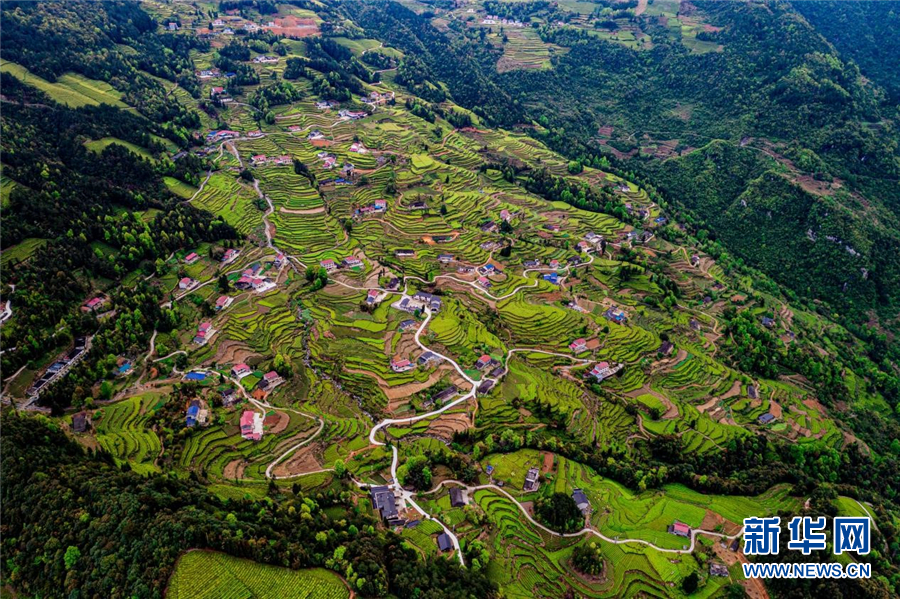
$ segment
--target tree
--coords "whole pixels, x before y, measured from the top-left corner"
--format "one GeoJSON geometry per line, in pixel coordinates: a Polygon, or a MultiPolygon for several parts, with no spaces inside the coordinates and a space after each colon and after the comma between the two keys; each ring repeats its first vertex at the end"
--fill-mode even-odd
{"type": "Polygon", "coordinates": [[[600,575],[603,570],[602,550],[596,541],[589,542],[591,543],[578,545],[573,552],[572,559],[573,566],[579,571],[585,574],[596,576],[600,575]]]}
{"type": "Polygon", "coordinates": [[[68,546],[65,552],[64,557],[64,561],[66,570],[70,570],[74,568],[78,561],[81,557],[81,553],[78,547],[74,546],[68,546]]]}
{"type": "Polygon", "coordinates": [[[432,479],[432,473],[429,466],[429,458],[423,455],[414,455],[407,460],[403,466],[398,469],[398,477],[402,485],[407,486],[412,486],[418,490],[425,490],[430,488],[432,479]]]}
{"type": "Polygon", "coordinates": [[[334,464],[334,471],[335,475],[339,478],[343,478],[347,475],[347,470],[343,460],[337,459],[334,464]]]}
{"type": "Polygon", "coordinates": [[[557,492],[547,498],[538,498],[535,503],[535,512],[541,520],[551,528],[560,532],[573,532],[582,528],[584,523],[584,517],[571,496],[565,493],[557,492]]]}
{"type": "Polygon", "coordinates": [[[218,279],[217,284],[219,291],[223,293],[227,293],[230,289],[230,284],[228,279],[225,274],[221,274],[218,279]]]}
{"type": "Polygon", "coordinates": [[[682,580],[682,589],[684,593],[688,595],[692,594],[698,590],[699,586],[699,577],[696,572],[692,572],[682,580]]]}

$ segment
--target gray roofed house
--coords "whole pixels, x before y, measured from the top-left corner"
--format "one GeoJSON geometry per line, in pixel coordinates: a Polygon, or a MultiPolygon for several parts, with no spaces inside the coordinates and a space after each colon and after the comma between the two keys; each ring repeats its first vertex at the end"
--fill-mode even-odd
{"type": "Polygon", "coordinates": [[[485,394],[489,392],[493,388],[495,381],[488,379],[481,383],[477,389],[477,393],[481,394],[485,394]]]}
{"type": "Polygon", "coordinates": [[[775,420],[775,416],[773,414],[769,413],[762,414],[764,415],[759,416],[758,421],[761,424],[767,424],[775,420]]]}
{"type": "Polygon", "coordinates": [[[449,535],[445,531],[437,537],[437,543],[440,551],[443,552],[447,551],[452,550],[453,546],[452,542],[449,535]]]}
{"type": "Polygon", "coordinates": [[[532,468],[528,470],[525,478],[525,482],[523,486],[523,491],[530,492],[537,490],[539,485],[539,470],[536,468],[532,468]]]}
{"type": "Polygon", "coordinates": [[[72,430],[77,433],[82,433],[87,431],[90,426],[90,420],[89,416],[87,412],[81,411],[83,412],[76,413],[73,417],[73,425],[72,430]]]}
{"type": "Polygon", "coordinates": [[[590,504],[587,498],[582,489],[574,489],[572,497],[576,504],[579,510],[581,510],[583,514],[587,514],[591,508],[590,504]]]}
{"type": "Polygon", "coordinates": [[[456,487],[452,487],[449,492],[450,500],[451,507],[461,507],[466,505],[467,503],[465,491],[463,489],[456,487]]]}
{"type": "Polygon", "coordinates": [[[388,524],[395,525],[401,522],[396,505],[396,501],[393,492],[386,486],[370,487],[370,493],[373,507],[378,510],[381,516],[388,524]]]}
{"type": "Polygon", "coordinates": [[[709,568],[710,576],[728,577],[729,573],[728,569],[724,564],[714,563],[710,563],[709,568]]]}

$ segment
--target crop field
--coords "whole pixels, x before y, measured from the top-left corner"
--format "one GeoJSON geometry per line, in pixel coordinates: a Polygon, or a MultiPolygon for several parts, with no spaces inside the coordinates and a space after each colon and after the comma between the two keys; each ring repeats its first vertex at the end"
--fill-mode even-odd
{"type": "Polygon", "coordinates": [[[98,443],[115,458],[118,463],[128,463],[134,471],[144,473],[160,471],[154,463],[162,448],[157,434],[148,428],[148,420],[158,405],[166,400],[162,394],[148,393],[126,399],[104,407],[97,411],[94,416],[94,425],[96,429],[98,443]]]}
{"type": "Polygon", "coordinates": [[[2,253],[2,266],[5,267],[13,262],[21,262],[26,260],[48,241],[46,239],[38,238],[25,238],[22,242],[4,250],[2,253]]]}
{"type": "Polygon", "coordinates": [[[192,202],[194,206],[207,210],[220,216],[239,231],[246,234],[263,225],[262,212],[254,204],[256,197],[252,189],[248,189],[238,183],[233,176],[215,173],[209,180],[203,189],[192,202]]]}
{"type": "Polygon", "coordinates": [[[0,64],[0,72],[8,73],[45,93],[56,102],[75,108],[83,106],[98,106],[102,104],[108,104],[120,108],[127,108],[126,104],[121,101],[121,93],[105,82],[90,79],[75,73],[66,73],[60,76],[56,82],[51,82],[31,73],[25,68],[18,64],[3,60],[0,64]]]}
{"type": "Polygon", "coordinates": [[[325,569],[290,570],[286,568],[261,564],[220,553],[204,551],[193,551],[185,554],[180,558],[169,581],[166,597],[170,599],[237,599],[241,598],[280,599],[289,597],[299,599],[342,599],[350,596],[350,592],[339,576],[325,569]]]}
{"type": "Polygon", "coordinates": [[[99,139],[86,142],[85,147],[94,152],[100,153],[107,147],[114,144],[119,145],[124,147],[139,157],[149,160],[153,160],[153,155],[147,149],[127,141],[112,137],[106,137],[99,139]]]}

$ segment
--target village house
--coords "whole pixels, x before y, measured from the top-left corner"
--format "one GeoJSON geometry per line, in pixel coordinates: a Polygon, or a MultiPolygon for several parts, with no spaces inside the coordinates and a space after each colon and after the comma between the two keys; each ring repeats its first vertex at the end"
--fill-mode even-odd
{"type": "Polygon", "coordinates": [[[469,274],[473,272],[474,272],[475,268],[473,266],[467,265],[461,265],[457,267],[457,272],[461,274],[469,274]]]}
{"type": "Polygon", "coordinates": [[[385,200],[375,200],[372,205],[375,212],[385,212],[387,204],[385,200]]]}
{"type": "Polygon", "coordinates": [[[424,211],[428,209],[427,203],[423,201],[415,201],[408,205],[407,209],[411,211],[424,211]]]}
{"type": "Polygon", "coordinates": [[[553,232],[557,232],[560,230],[560,226],[555,224],[549,223],[543,226],[544,229],[553,232]]]}
{"type": "Polygon", "coordinates": [[[277,166],[290,166],[293,162],[291,156],[287,155],[282,155],[274,158],[272,161],[277,166]]]}
{"type": "Polygon", "coordinates": [[[316,103],[316,108],[322,110],[328,110],[331,108],[331,104],[329,102],[325,101],[320,101],[316,103]]]}
{"type": "Polygon", "coordinates": [[[358,258],[354,256],[349,256],[344,258],[342,262],[342,266],[348,268],[358,268],[363,266],[363,262],[358,258]]]}
{"type": "Polygon", "coordinates": [[[549,268],[554,269],[554,270],[559,268],[560,264],[558,260],[556,259],[552,259],[549,263],[549,268]]]}
{"type": "Polygon", "coordinates": [[[558,274],[554,272],[555,273],[544,274],[542,278],[542,279],[551,283],[552,284],[557,285],[559,281],[558,276],[558,274]]]}
{"type": "Polygon", "coordinates": [[[210,98],[213,99],[225,93],[225,91],[224,87],[216,86],[215,86],[211,88],[210,93],[210,98]]]}
{"type": "Polygon", "coordinates": [[[611,376],[620,369],[619,367],[611,368],[608,362],[603,361],[598,363],[597,363],[589,373],[588,376],[595,378],[598,383],[611,376]]]}
{"type": "Polygon", "coordinates": [[[83,433],[90,429],[91,423],[90,414],[84,410],[73,415],[73,421],[72,430],[76,433],[83,433]]]}
{"type": "Polygon", "coordinates": [[[567,259],[567,263],[571,266],[576,266],[580,265],[583,261],[580,257],[576,255],[577,256],[572,256],[568,258],[567,259]]]}
{"type": "Polygon", "coordinates": [[[187,265],[191,265],[197,262],[200,258],[200,256],[194,252],[192,252],[185,256],[184,261],[187,265]]]}
{"type": "Polygon", "coordinates": [[[416,254],[414,250],[410,249],[399,249],[395,251],[395,257],[401,258],[404,257],[414,257],[416,254]]]}
{"type": "Polygon", "coordinates": [[[775,324],[775,320],[773,318],[767,317],[763,317],[761,320],[761,324],[766,327],[769,328],[773,328],[775,324]]]}
{"type": "Polygon", "coordinates": [[[485,289],[490,289],[490,288],[492,284],[490,280],[483,276],[480,276],[477,280],[478,284],[485,289]]]}
{"type": "Polygon", "coordinates": [[[569,349],[574,353],[580,353],[587,350],[587,341],[583,338],[579,338],[569,344],[569,349]]]}
{"type": "Polygon", "coordinates": [[[215,306],[216,311],[220,311],[225,309],[231,305],[233,301],[233,298],[229,296],[223,295],[218,298],[216,302],[216,308],[215,306]]]}
{"type": "Polygon", "coordinates": [[[357,120],[365,117],[367,114],[365,111],[357,112],[344,109],[345,110],[340,110],[338,114],[341,119],[348,120],[357,120]]]}
{"type": "Polygon", "coordinates": [[[265,55],[261,55],[253,58],[253,62],[257,64],[268,64],[277,63],[279,59],[277,57],[265,55]]]}
{"type": "Polygon", "coordinates": [[[461,488],[457,487],[452,487],[449,491],[450,503],[451,507],[464,507],[467,503],[467,498],[465,490],[461,488]]]}
{"type": "Polygon", "coordinates": [[[192,288],[198,282],[189,277],[183,277],[179,282],[179,289],[186,290],[192,288]]]}
{"type": "Polygon", "coordinates": [[[234,364],[231,370],[231,375],[239,380],[251,374],[252,374],[252,370],[247,364],[243,363],[234,364]]]}
{"type": "Polygon", "coordinates": [[[204,322],[199,325],[193,341],[196,344],[202,345],[206,343],[208,339],[213,334],[211,323],[207,322],[204,322]]]}
{"type": "Polygon", "coordinates": [[[589,502],[585,494],[582,489],[578,489],[574,489],[572,494],[572,498],[575,502],[579,510],[586,516],[590,513],[591,507],[589,502]]]}
{"type": "Polygon", "coordinates": [[[442,306],[442,302],[439,296],[422,291],[417,291],[412,297],[413,302],[418,303],[420,308],[427,306],[434,312],[439,312],[442,306]]]}
{"type": "Polygon", "coordinates": [[[399,516],[396,505],[396,499],[393,492],[386,486],[375,486],[370,488],[370,495],[373,507],[381,516],[381,517],[388,525],[395,526],[403,523],[403,521],[399,516]]]}
{"type": "Polygon", "coordinates": [[[500,211],[500,217],[503,221],[508,222],[510,221],[512,217],[511,213],[508,210],[504,209],[500,211]]]}
{"type": "Polygon", "coordinates": [[[691,528],[686,524],[682,523],[676,520],[673,524],[668,527],[668,532],[675,535],[680,536],[687,538],[691,538],[691,528]]]}
{"type": "Polygon", "coordinates": [[[660,347],[658,348],[657,353],[663,356],[670,356],[675,346],[669,341],[663,341],[660,347]]]}
{"type": "Polygon", "coordinates": [[[415,368],[415,364],[414,364],[407,359],[399,359],[395,358],[391,360],[391,368],[393,371],[398,373],[407,371],[415,368]]]}
{"type": "Polygon", "coordinates": [[[458,388],[454,385],[450,385],[450,386],[435,394],[428,400],[425,403],[427,407],[435,403],[441,404],[453,397],[458,393],[458,388]]]}
{"type": "Polygon", "coordinates": [[[401,322],[398,329],[402,332],[412,329],[416,328],[416,321],[409,319],[401,322]]]}
{"type": "Polygon", "coordinates": [[[267,155],[255,155],[251,157],[251,161],[254,166],[258,166],[267,163],[267,155]]]}
{"type": "Polygon", "coordinates": [[[327,259],[320,261],[320,266],[329,272],[333,271],[337,269],[337,265],[333,259],[327,259]]]}
{"type": "Polygon", "coordinates": [[[107,299],[103,297],[98,296],[91,299],[84,303],[81,309],[84,312],[96,312],[100,308],[107,303],[107,299]]]}
{"type": "Polygon", "coordinates": [[[622,310],[615,306],[611,306],[604,314],[604,317],[610,320],[620,324],[624,323],[627,319],[626,314],[622,310]]]}
{"type": "Polygon", "coordinates": [[[224,407],[229,407],[233,405],[239,401],[240,397],[236,393],[234,389],[228,388],[221,391],[222,402],[224,407]]]}
{"type": "Polygon", "coordinates": [[[364,154],[368,152],[368,149],[360,142],[354,142],[349,149],[350,152],[364,154]]]}
{"type": "Polygon", "coordinates": [[[426,365],[431,362],[438,362],[442,361],[442,358],[433,352],[427,351],[421,354],[417,360],[418,365],[426,365]]]}
{"type": "Polygon", "coordinates": [[[478,358],[478,359],[475,363],[475,368],[478,370],[482,370],[497,363],[490,355],[485,354],[478,358]]]}
{"type": "Polygon", "coordinates": [[[444,532],[437,536],[437,544],[440,552],[444,552],[452,550],[453,546],[452,541],[449,535],[445,532],[444,532]]]}
{"type": "Polygon", "coordinates": [[[270,371],[263,375],[262,382],[266,383],[268,389],[271,389],[279,385],[285,381],[276,371],[270,371]]]}
{"type": "Polygon", "coordinates": [[[192,400],[186,412],[185,423],[186,427],[190,428],[194,427],[197,423],[197,419],[199,414],[200,408],[200,404],[199,400],[192,400]]]}
{"type": "Polygon", "coordinates": [[[240,421],[241,434],[244,439],[258,441],[262,439],[263,433],[263,416],[257,412],[248,410],[243,412],[240,421]]]}
{"type": "Polygon", "coordinates": [[[209,70],[202,70],[197,72],[196,75],[201,79],[208,79],[220,77],[220,71],[217,69],[211,69],[209,70]]]}
{"type": "Polygon", "coordinates": [[[369,305],[374,305],[378,299],[380,293],[377,289],[373,289],[368,291],[366,302],[369,305]]]}
{"type": "Polygon", "coordinates": [[[479,227],[482,232],[488,233],[492,233],[497,231],[497,227],[496,223],[492,221],[488,221],[479,227]]]}
{"type": "Polygon", "coordinates": [[[527,260],[523,262],[524,267],[527,268],[534,268],[540,266],[540,260],[534,259],[530,260],[527,260]]]}
{"type": "Polygon", "coordinates": [[[263,136],[263,135],[262,131],[258,130],[253,130],[255,131],[251,131],[246,135],[250,138],[259,138],[263,136]]]}
{"type": "Polygon", "coordinates": [[[709,570],[710,576],[727,577],[729,576],[729,571],[727,567],[723,564],[712,562],[710,562],[709,566],[709,570]]]}
{"type": "Polygon", "coordinates": [[[177,31],[179,28],[179,24],[176,22],[169,22],[167,25],[168,30],[171,31],[177,31]]]}
{"type": "Polygon", "coordinates": [[[762,425],[769,424],[775,420],[775,416],[768,412],[758,417],[758,423],[762,425]]]}
{"type": "Polygon", "coordinates": [[[538,468],[530,468],[527,473],[525,479],[523,487],[523,492],[534,492],[538,490],[539,484],[539,472],[538,468]]]}
{"type": "Polygon", "coordinates": [[[748,388],[748,396],[752,399],[758,399],[758,391],[756,386],[754,385],[749,385],[748,388]]]}
{"type": "Polygon", "coordinates": [[[495,380],[488,379],[482,382],[481,382],[476,391],[479,395],[484,395],[490,392],[490,390],[495,386],[495,380]]]}
{"type": "Polygon", "coordinates": [[[695,254],[691,256],[690,262],[692,266],[697,267],[700,265],[700,256],[695,254]]]}
{"type": "Polygon", "coordinates": [[[452,255],[448,254],[440,254],[438,257],[438,261],[441,263],[446,264],[451,262],[455,259],[452,255]]]}
{"type": "Polygon", "coordinates": [[[396,277],[392,277],[389,281],[386,287],[389,290],[395,290],[399,289],[400,284],[400,280],[396,277]]]}
{"type": "Polygon", "coordinates": [[[232,261],[240,254],[239,250],[231,248],[233,249],[227,249],[223,254],[221,262],[224,264],[230,263],[232,261]]]}

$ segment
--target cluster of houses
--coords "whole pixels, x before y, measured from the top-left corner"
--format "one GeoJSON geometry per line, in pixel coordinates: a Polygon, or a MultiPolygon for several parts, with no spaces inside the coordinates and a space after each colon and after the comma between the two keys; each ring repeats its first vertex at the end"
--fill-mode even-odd
{"type": "Polygon", "coordinates": [[[391,489],[386,486],[374,486],[370,488],[370,496],[373,507],[380,515],[382,519],[390,526],[398,526],[405,522],[400,516],[397,507],[397,499],[391,489]]]}
{"type": "Polygon", "coordinates": [[[248,290],[252,289],[258,293],[262,293],[275,287],[275,283],[268,278],[260,275],[261,264],[255,263],[243,271],[241,276],[235,283],[236,288],[242,290],[248,290]]]}
{"type": "Polygon", "coordinates": [[[228,130],[215,130],[209,132],[206,136],[206,143],[215,143],[217,142],[236,138],[240,136],[239,132],[228,130]]]}
{"type": "Polygon", "coordinates": [[[415,363],[414,363],[407,359],[399,358],[395,358],[391,360],[391,367],[394,372],[404,372],[415,368],[418,366],[426,366],[432,362],[437,363],[441,362],[443,358],[437,354],[431,351],[424,351],[417,359],[415,363]]]}
{"type": "Polygon", "coordinates": [[[317,158],[323,162],[323,168],[327,169],[331,169],[336,165],[337,161],[337,157],[334,155],[324,151],[317,154],[317,158]]]}
{"type": "Polygon", "coordinates": [[[74,341],[74,346],[72,350],[61,356],[54,362],[48,368],[40,379],[38,379],[28,391],[27,395],[31,397],[38,396],[45,387],[54,380],[64,375],[70,368],[84,357],[86,351],[88,339],[85,337],[77,337],[74,341]]]}
{"type": "Polygon", "coordinates": [[[487,15],[482,21],[482,25],[499,25],[518,28],[526,27],[524,22],[517,20],[502,18],[495,15],[487,15]]]}
{"type": "Polygon", "coordinates": [[[261,55],[252,59],[252,62],[258,64],[271,64],[278,63],[279,58],[275,56],[261,55]]]}
{"type": "Polygon", "coordinates": [[[258,155],[251,156],[251,161],[254,166],[260,166],[270,164],[277,166],[288,166],[292,164],[292,157],[289,155],[282,155],[274,157],[268,157],[265,155],[262,154],[258,155]]]}
{"type": "Polygon", "coordinates": [[[364,111],[352,111],[344,109],[339,111],[338,116],[343,120],[357,120],[368,116],[368,113],[364,111]]]}
{"type": "Polygon", "coordinates": [[[599,340],[595,338],[588,340],[584,338],[578,338],[569,344],[569,348],[574,354],[578,354],[590,350],[596,349],[600,345],[599,340]]]}
{"type": "Polygon", "coordinates": [[[207,322],[202,322],[198,327],[198,329],[193,339],[193,343],[200,345],[205,345],[212,337],[216,331],[212,327],[211,323],[207,322]]]}
{"type": "Polygon", "coordinates": [[[386,200],[375,200],[374,202],[358,208],[354,210],[354,217],[363,217],[374,214],[382,214],[386,212],[387,204],[386,200]]]}
{"type": "Polygon", "coordinates": [[[365,147],[363,143],[359,142],[355,142],[350,146],[349,151],[355,153],[364,154],[368,153],[369,150],[365,147]]]}
{"type": "Polygon", "coordinates": [[[376,105],[386,103],[394,99],[395,96],[394,92],[390,91],[383,93],[376,91],[372,91],[366,96],[360,98],[363,103],[371,105],[376,105]]]}
{"type": "Polygon", "coordinates": [[[320,101],[316,103],[316,108],[322,110],[329,110],[336,107],[340,104],[335,101],[320,101]]]}
{"type": "MultiPolygon", "coordinates": [[[[272,391],[276,387],[283,383],[284,379],[275,371],[270,371],[265,373],[257,384],[256,388],[267,393],[272,391]]],[[[238,363],[233,365],[231,371],[231,375],[239,380],[251,375],[254,371],[246,363],[238,363]]]]}
{"type": "Polygon", "coordinates": [[[649,242],[653,237],[653,233],[646,230],[635,229],[626,233],[626,239],[633,244],[641,244],[649,242]]]}
{"type": "Polygon", "coordinates": [[[618,324],[624,324],[627,320],[627,316],[625,312],[616,306],[611,306],[604,314],[605,318],[618,324]]]}
{"type": "Polygon", "coordinates": [[[442,301],[440,297],[433,294],[422,291],[418,291],[412,296],[405,296],[392,306],[398,309],[412,314],[418,310],[424,310],[426,307],[431,309],[435,313],[439,312],[442,306],[442,301]]]}
{"type": "Polygon", "coordinates": [[[320,266],[328,272],[332,272],[340,268],[358,269],[363,267],[364,265],[363,261],[359,258],[351,255],[342,259],[339,263],[332,259],[325,259],[320,262],[320,266]]]}

